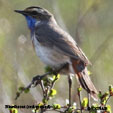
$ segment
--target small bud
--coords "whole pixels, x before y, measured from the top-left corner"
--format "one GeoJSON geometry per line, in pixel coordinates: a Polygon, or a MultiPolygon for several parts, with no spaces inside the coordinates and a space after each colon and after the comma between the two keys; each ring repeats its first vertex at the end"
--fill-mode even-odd
{"type": "Polygon", "coordinates": [[[39,107],[44,105],[41,101],[38,105],[39,107]]]}
{"type": "Polygon", "coordinates": [[[53,104],[53,109],[60,109],[61,107],[61,105],[59,104],[53,104]]]}
{"type": "Polygon", "coordinates": [[[77,104],[75,103],[77,102],[74,102],[72,107],[74,108],[72,109],[76,109],[77,104]]]}
{"type": "Polygon", "coordinates": [[[43,103],[47,104],[48,101],[44,98],[42,101],[43,103]]]}
{"type": "Polygon", "coordinates": [[[52,96],[56,95],[57,91],[55,89],[51,89],[50,94],[48,95],[52,96]]]}
{"type": "Polygon", "coordinates": [[[66,105],[69,105],[69,99],[66,99],[66,105]]]}
{"type": "Polygon", "coordinates": [[[53,77],[53,80],[57,79],[56,78],[55,74],[53,77]]]}
{"type": "Polygon", "coordinates": [[[71,107],[69,108],[68,109],[68,113],[72,113],[73,112],[73,108],[71,107]]]}
{"type": "Polygon", "coordinates": [[[85,97],[82,102],[82,107],[85,108],[88,106],[88,98],[85,97]]]}
{"type": "Polygon", "coordinates": [[[58,80],[60,78],[60,74],[55,75],[53,76],[53,80],[58,80]]]}
{"type": "Polygon", "coordinates": [[[12,113],[18,113],[18,110],[15,108],[11,108],[10,111],[12,113]]]}
{"type": "Polygon", "coordinates": [[[111,106],[109,105],[105,106],[107,107],[107,110],[105,110],[109,113],[113,113],[111,111],[111,106]]]}
{"type": "Polygon", "coordinates": [[[101,98],[101,104],[104,105],[105,105],[107,100],[109,97],[109,92],[107,92],[103,94],[101,98]]]}
{"type": "Polygon", "coordinates": [[[80,88],[77,88],[78,92],[81,92],[82,91],[82,87],[78,87],[80,88]]]}
{"type": "Polygon", "coordinates": [[[113,96],[113,86],[111,85],[110,84],[109,89],[110,96],[113,96]]]}
{"type": "Polygon", "coordinates": [[[104,105],[106,104],[106,100],[102,100],[101,104],[104,105]]]}
{"type": "Polygon", "coordinates": [[[60,74],[57,74],[56,77],[58,80],[60,78],[60,74]]]}
{"type": "Polygon", "coordinates": [[[98,96],[101,100],[102,97],[102,93],[103,92],[99,91],[98,96]]]}

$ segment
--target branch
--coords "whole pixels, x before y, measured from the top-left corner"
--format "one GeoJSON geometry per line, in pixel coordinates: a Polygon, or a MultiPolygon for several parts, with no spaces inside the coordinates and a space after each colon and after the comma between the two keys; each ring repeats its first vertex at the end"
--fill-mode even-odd
{"type": "MultiPolygon", "coordinates": [[[[55,89],[53,89],[56,82],[59,79],[60,75],[58,73],[66,66],[68,65],[66,64],[64,65],[59,69],[55,71],[51,71],[44,74],[40,76],[41,75],[38,75],[32,79],[31,83],[28,86],[24,88],[25,87],[20,87],[19,90],[21,92],[17,92],[17,94],[15,99],[18,99],[21,93],[23,92],[27,92],[31,89],[29,88],[36,87],[38,85],[40,85],[40,87],[42,90],[43,95],[42,102],[41,102],[38,104],[39,108],[37,108],[33,109],[35,113],[37,113],[38,110],[39,113],[43,113],[47,111],[56,111],[60,113],[79,113],[77,112],[83,113],[84,111],[88,111],[89,113],[93,111],[94,111],[94,113],[98,112],[96,110],[92,110],[92,108],[103,107],[103,103],[105,108],[107,106],[107,110],[103,110],[102,113],[103,111],[108,112],[110,110],[110,106],[107,105],[107,103],[111,96],[112,98],[113,94],[113,86],[109,86],[109,93],[107,92],[103,94],[101,92],[100,94],[99,100],[100,98],[100,104],[96,103],[96,104],[93,103],[92,105],[90,102],[90,97],[88,93],[88,97],[86,97],[82,99],[81,97],[81,93],[82,89],[81,86],[78,88],[77,88],[79,100],[80,107],[78,109],[76,105],[72,104],[71,106],[68,104],[64,105],[66,106],[62,106],[59,104],[54,104],[50,105],[48,104],[49,100],[53,98],[53,96],[54,98],[57,92],[55,89]],[[40,107],[42,106],[51,106],[49,107],[40,107]],[[48,77],[47,75],[52,75],[48,77]],[[109,106],[109,110],[108,108],[109,106]]],[[[10,109],[10,112],[13,113],[13,111],[14,110],[10,109]]]]}

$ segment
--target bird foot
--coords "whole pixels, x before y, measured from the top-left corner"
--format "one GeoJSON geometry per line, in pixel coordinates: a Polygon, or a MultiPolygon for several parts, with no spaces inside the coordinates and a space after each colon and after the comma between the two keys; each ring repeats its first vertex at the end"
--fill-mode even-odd
{"type": "Polygon", "coordinates": [[[40,83],[42,79],[43,78],[39,75],[35,75],[37,76],[33,77],[32,81],[33,87],[36,87],[39,83],[40,85],[40,83]]]}

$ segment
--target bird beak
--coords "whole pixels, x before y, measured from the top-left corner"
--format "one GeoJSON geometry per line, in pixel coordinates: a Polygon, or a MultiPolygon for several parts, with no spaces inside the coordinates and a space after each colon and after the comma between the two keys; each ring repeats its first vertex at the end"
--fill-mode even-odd
{"type": "Polygon", "coordinates": [[[27,12],[22,10],[13,10],[17,13],[21,13],[19,14],[27,15],[27,12]]]}

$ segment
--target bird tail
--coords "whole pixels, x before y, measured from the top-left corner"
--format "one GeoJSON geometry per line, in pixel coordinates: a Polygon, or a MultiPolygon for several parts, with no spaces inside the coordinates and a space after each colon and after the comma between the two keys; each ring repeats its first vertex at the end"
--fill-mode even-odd
{"type": "Polygon", "coordinates": [[[87,68],[83,62],[84,61],[74,61],[76,60],[72,61],[72,65],[73,69],[77,76],[77,79],[82,87],[90,94],[92,98],[96,101],[98,100],[98,96],[97,95],[98,93],[95,87],[90,78],[88,74],[88,72],[87,68]]]}

